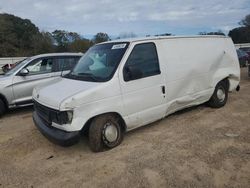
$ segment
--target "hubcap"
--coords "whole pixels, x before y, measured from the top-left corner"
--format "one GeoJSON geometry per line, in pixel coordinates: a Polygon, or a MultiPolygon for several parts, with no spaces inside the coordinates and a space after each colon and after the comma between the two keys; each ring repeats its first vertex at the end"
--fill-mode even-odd
{"type": "Polygon", "coordinates": [[[219,88],[217,91],[217,96],[220,102],[224,101],[225,97],[225,90],[223,88],[219,88]]]}
{"type": "Polygon", "coordinates": [[[109,142],[113,142],[116,141],[116,140],[118,136],[118,132],[116,126],[111,123],[106,123],[104,127],[104,135],[105,139],[109,142]]]}

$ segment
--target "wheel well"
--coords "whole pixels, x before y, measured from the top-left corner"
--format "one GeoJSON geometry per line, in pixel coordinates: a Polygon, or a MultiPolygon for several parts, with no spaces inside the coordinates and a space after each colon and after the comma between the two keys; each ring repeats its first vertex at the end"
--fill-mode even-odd
{"type": "Polygon", "coordinates": [[[0,101],[1,99],[4,103],[6,109],[8,109],[8,102],[6,98],[1,94],[0,95],[0,101]]]}
{"type": "Polygon", "coordinates": [[[221,82],[225,82],[227,86],[228,90],[230,85],[229,79],[229,75],[228,77],[226,77],[220,80],[216,83],[215,87],[221,82]]]}
{"type": "Polygon", "coordinates": [[[231,88],[230,87],[229,77],[227,77],[222,80],[221,81],[225,82],[227,86],[227,89],[231,88]]]}
{"type": "Polygon", "coordinates": [[[125,132],[127,128],[126,125],[125,121],[124,120],[120,114],[116,112],[107,112],[109,113],[100,114],[93,117],[88,120],[83,127],[81,131],[81,132],[86,133],[88,133],[89,128],[93,119],[99,116],[105,115],[107,114],[111,114],[119,118],[119,124],[120,124],[123,131],[125,132]]]}

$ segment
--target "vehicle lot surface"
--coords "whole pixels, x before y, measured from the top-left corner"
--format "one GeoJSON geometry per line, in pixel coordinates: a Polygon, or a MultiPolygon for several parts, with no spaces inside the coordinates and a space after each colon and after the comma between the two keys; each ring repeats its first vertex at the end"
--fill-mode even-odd
{"type": "Polygon", "coordinates": [[[242,71],[241,92],[230,93],[227,105],[220,109],[212,109],[203,105],[176,113],[162,120],[126,134],[121,145],[111,150],[100,153],[92,153],[88,147],[87,138],[83,138],[79,143],[71,147],[65,148],[55,145],[42,136],[33,124],[32,117],[32,107],[10,111],[7,115],[0,119],[0,187],[121,187],[237,187],[250,187],[250,80],[247,76],[245,67],[242,71]]]}

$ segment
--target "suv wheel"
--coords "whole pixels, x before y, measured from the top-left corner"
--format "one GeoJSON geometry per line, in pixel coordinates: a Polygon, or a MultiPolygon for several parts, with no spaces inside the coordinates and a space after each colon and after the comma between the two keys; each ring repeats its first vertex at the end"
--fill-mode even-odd
{"type": "Polygon", "coordinates": [[[4,104],[3,100],[0,99],[0,117],[4,114],[6,110],[5,103],[4,104]]]}
{"type": "Polygon", "coordinates": [[[97,152],[103,151],[105,148],[112,148],[117,146],[122,142],[123,136],[123,132],[121,127],[119,123],[119,118],[111,114],[105,114],[107,115],[102,115],[95,118],[93,120],[91,123],[89,130],[89,144],[92,151],[97,152]]]}

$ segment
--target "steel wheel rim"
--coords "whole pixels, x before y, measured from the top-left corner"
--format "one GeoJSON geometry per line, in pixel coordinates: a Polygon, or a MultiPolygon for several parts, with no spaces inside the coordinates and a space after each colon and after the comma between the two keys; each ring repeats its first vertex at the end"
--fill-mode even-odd
{"type": "Polygon", "coordinates": [[[104,127],[103,134],[105,142],[106,140],[109,143],[115,142],[117,140],[118,136],[118,132],[117,128],[113,123],[109,122],[107,122],[104,127]]]}
{"type": "Polygon", "coordinates": [[[219,88],[217,91],[217,96],[220,102],[223,102],[224,101],[226,96],[224,88],[219,88]]]}

